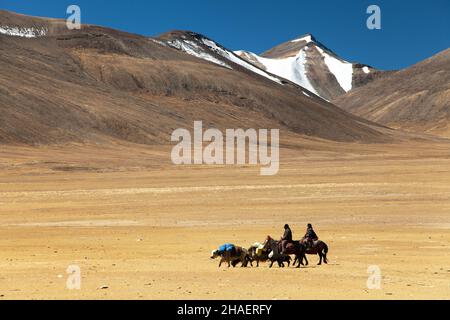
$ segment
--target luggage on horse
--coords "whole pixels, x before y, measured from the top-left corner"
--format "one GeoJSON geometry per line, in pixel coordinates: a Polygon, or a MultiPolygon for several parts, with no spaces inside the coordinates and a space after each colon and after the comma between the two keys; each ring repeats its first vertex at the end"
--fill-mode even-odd
{"type": "Polygon", "coordinates": [[[219,247],[218,251],[222,254],[227,253],[228,253],[232,256],[239,256],[241,253],[241,251],[240,247],[235,246],[234,244],[226,243],[219,247]]]}
{"type": "Polygon", "coordinates": [[[263,255],[265,251],[264,248],[264,244],[258,243],[259,242],[255,243],[252,247],[254,247],[256,249],[255,252],[257,256],[259,256],[263,255]]]}

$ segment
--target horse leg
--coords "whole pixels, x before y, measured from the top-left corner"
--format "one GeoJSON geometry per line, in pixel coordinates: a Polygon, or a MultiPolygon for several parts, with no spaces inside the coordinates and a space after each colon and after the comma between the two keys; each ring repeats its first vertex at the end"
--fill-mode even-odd
{"type": "Polygon", "coordinates": [[[303,258],[302,253],[300,252],[295,254],[295,262],[293,264],[294,267],[296,264],[296,268],[300,268],[303,263],[302,264],[303,258]]]}
{"type": "Polygon", "coordinates": [[[325,264],[328,264],[327,255],[328,254],[324,252],[323,255],[323,260],[325,264]]]}
{"type": "Polygon", "coordinates": [[[273,259],[272,261],[271,259],[271,263],[269,267],[270,268],[272,268],[274,263],[273,259]]]}
{"type": "Polygon", "coordinates": [[[251,265],[251,261],[250,259],[246,254],[243,258],[243,265],[244,267],[248,267],[249,261],[251,265]]]}
{"type": "Polygon", "coordinates": [[[321,265],[322,263],[322,254],[323,253],[319,252],[318,253],[320,259],[318,265],[321,265]]]}
{"type": "Polygon", "coordinates": [[[296,257],[295,261],[298,261],[298,264],[302,266],[304,266],[303,260],[304,254],[300,253],[299,255],[296,255],[296,257]]]}
{"type": "Polygon", "coordinates": [[[293,266],[295,266],[297,264],[296,268],[300,268],[302,258],[297,255],[296,254],[293,266]]]}

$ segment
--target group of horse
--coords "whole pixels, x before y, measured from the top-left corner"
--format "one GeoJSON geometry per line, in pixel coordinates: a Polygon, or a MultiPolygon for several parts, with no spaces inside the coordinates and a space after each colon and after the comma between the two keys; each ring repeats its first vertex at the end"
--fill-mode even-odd
{"type": "Polygon", "coordinates": [[[320,240],[309,242],[305,239],[290,242],[285,245],[284,252],[282,249],[282,241],[277,241],[268,235],[264,243],[256,243],[247,249],[243,247],[231,245],[230,250],[213,250],[211,254],[211,259],[220,258],[219,269],[223,263],[227,263],[229,267],[236,267],[240,262],[242,267],[252,266],[255,261],[258,268],[260,262],[270,262],[270,269],[276,261],[279,267],[284,268],[286,263],[291,266],[292,259],[291,255],[295,257],[293,265],[300,269],[301,265],[305,266],[310,265],[306,255],[319,255],[319,265],[323,263],[327,264],[328,245],[324,242],[320,240]]]}

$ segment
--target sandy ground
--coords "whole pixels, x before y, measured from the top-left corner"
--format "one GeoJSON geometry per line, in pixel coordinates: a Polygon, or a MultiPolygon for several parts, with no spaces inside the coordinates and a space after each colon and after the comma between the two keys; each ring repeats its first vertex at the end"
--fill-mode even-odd
{"type": "MultiPolygon", "coordinates": [[[[450,299],[450,149],[446,144],[431,151],[425,146],[414,149],[409,146],[382,151],[373,147],[360,148],[365,151],[335,154],[294,151],[283,152],[281,173],[274,177],[260,177],[258,168],[192,167],[143,167],[141,163],[118,170],[88,170],[93,164],[70,163],[67,167],[60,165],[67,159],[76,157],[67,153],[54,163],[45,158],[49,150],[27,154],[26,150],[6,149],[2,153],[0,170],[0,299],[324,299],[450,299]],[[309,256],[311,266],[304,268],[269,268],[265,263],[259,268],[218,269],[218,261],[208,259],[210,251],[227,241],[247,247],[256,241],[263,241],[266,235],[281,236],[283,223],[290,223],[297,238],[301,237],[308,222],[313,223],[319,235],[330,246],[329,265],[317,266],[318,257],[309,256]],[[81,271],[81,290],[69,290],[66,286],[69,265],[78,265],[81,271]],[[382,276],[380,289],[368,289],[369,266],[379,266],[382,276]]],[[[122,161],[119,156],[110,162],[122,161]]]]}

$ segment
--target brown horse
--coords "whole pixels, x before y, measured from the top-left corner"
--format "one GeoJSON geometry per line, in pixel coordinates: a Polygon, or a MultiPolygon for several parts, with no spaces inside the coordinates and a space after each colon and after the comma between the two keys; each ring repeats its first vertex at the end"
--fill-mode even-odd
{"type": "MultiPolygon", "coordinates": [[[[294,241],[291,243],[287,244],[285,250],[284,254],[288,256],[291,255],[295,255],[296,260],[294,260],[298,262],[297,268],[300,268],[300,265],[303,264],[303,259],[305,258],[306,248],[303,244],[298,241],[294,241]]],[[[268,235],[264,243],[264,250],[272,250],[271,256],[271,260],[276,261],[284,257],[280,254],[281,250],[281,241],[277,241],[268,235]]]]}
{"type": "MultiPolygon", "coordinates": [[[[326,264],[328,263],[327,256],[328,250],[328,245],[324,242],[320,240],[313,241],[311,247],[308,246],[308,242],[306,238],[304,238],[300,241],[305,247],[305,252],[306,254],[315,255],[319,255],[320,260],[319,261],[318,265],[322,265],[322,261],[326,264]]],[[[310,264],[309,263],[307,259],[305,255],[306,265],[310,264]]],[[[294,263],[294,265],[296,261],[295,259],[294,263]]]]}

